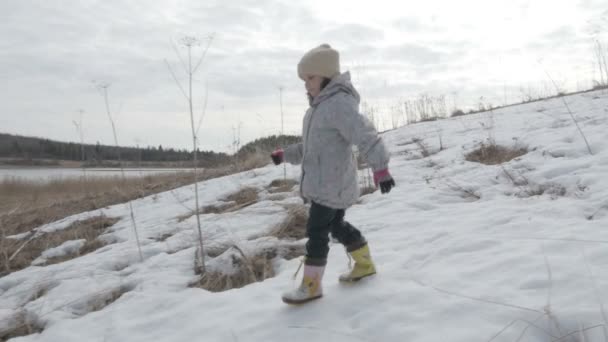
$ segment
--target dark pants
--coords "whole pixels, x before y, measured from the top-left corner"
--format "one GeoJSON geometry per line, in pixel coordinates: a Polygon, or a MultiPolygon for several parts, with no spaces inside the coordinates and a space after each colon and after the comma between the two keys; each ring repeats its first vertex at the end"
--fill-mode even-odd
{"type": "Polygon", "coordinates": [[[365,245],[366,241],[359,230],[344,220],[345,213],[345,209],[334,209],[312,202],[309,213],[309,218],[307,224],[307,235],[309,239],[306,245],[307,253],[306,263],[310,265],[317,265],[321,266],[326,264],[327,257],[329,250],[329,233],[342,244],[346,247],[349,252],[357,249],[365,245]]]}

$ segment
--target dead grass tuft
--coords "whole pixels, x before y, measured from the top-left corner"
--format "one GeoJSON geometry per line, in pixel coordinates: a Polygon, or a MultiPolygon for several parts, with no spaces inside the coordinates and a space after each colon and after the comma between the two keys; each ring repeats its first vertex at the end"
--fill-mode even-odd
{"type": "MultiPolygon", "coordinates": [[[[221,204],[205,206],[199,209],[199,214],[219,214],[236,211],[251,205],[258,201],[258,189],[251,187],[246,187],[226,197],[221,204]]],[[[178,223],[188,219],[196,214],[194,210],[190,212],[177,217],[178,223]]]]}
{"type": "Polygon", "coordinates": [[[165,233],[160,235],[157,237],[153,239],[158,242],[162,242],[166,241],[166,240],[174,235],[173,233],[165,233]]]}
{"type": "MultiPolygon", "coordinates": [[[[240,288],[253,283],[262,281],[269,278],[274,277],[275,273],[273,266],[273,260],[278,257],[289,260],[305,255],[305,244],[298,245],[278,246],[263,248],[254,255],[246,255],[238,246],[234,245],[227,248],[223,253],[228,253],[233,267],[235,269],[232,273],[228,274],[217,271],[206,272],[202,274],[198,280],[188,286],[192,287],[202,288],[212,292],[221,292],[236,288],[240,288]]],[[[200,275],[200,269],[197,264],[197,258],[195,258],[195,273],[200,275]]]]}
{"type": "Polygon", "coordinates": [[[292,190],[294,186],[298,184],[299,183],[295,180],[291,179],[282,180],[284,179],[276,179],[271,182],[269,186],[269,192],[272,193],[288,192],[292,190]]]}
{"type": "Polygon", "coordinates": [[[523,198],[538,196],[547,195],[554,199],[565,196],[567,192],[565,187],[559,184],[551,183],[546,184],[529,184],[526,186],[521,186],[519,191],[514,194],[518,197],[523,198]]]}
{"type": "Polygon", "coordinates": [[[309,214],[306,205],[292,205],[287,207],[288,214],[287,218],[271,231],[269,235],[281,239],[294,239],[298,240],[306,237],[306,226],[309,214]]]}
{"type": "Polygon", "coordinates": [[[90,299],[85,301],[84,306],[84,310],[79,313],[83,315],[92,312],[99,311],[103,309],[113,303],[120,298],[124,294],[133,290],[133,285],[121,285],[121,286],[99,293],[94,296],[90,299]]]}
{"type": "Polygon", "coordinates": [[[92,252],[106,244],[96,238],[105,232],[105,229],[113,225],[120,220],[118,218],[101,215],[87,219],[75,222],[65,229],[50,233],[44,233],[39,235],[33,234],[27,239],[20,240],[8,239],[5,237],[0,238],[0,246],[2,246],[0,257],[3,269],[0,274],[2,276],[27,267],[45,251],[50,248],[56,247],[67,241],[85,239],[86,243],[76,254],[60,257],[48,259],[46,265],[62,262],[92,252]]]}
{"type": "Polygon", "coordinates": [[[418,147],[421,154],[422,158],[425,158],[431,155],[431,150],[430,152],[429,148],[425,142],[421,139],[417,138],[413,139],[413,140],[416,144],[418,147]]]}
{"type": "Polygon", "coordinates": [[[218,257],[219,256],[228,250],[231,246],[229,245],[221,245],[217,244],[215,245],[211,245],[205,246],[205,251],[206,255],[212,258],[218,257]]]}
{"type": "MultiPolygon", "coordinates": [[[[225,257],[229,260],[234,271],[230,273],[225,273],[217,271],[201,271],[198,257],[194,257],[194,272],[201,276],[198,280],[190,285],[190,287],[202,288],[212,292],[220,292],[235,288],[240,288],[252,283],[262,281],[275,275],[272,264],[275,258],[280,257],[288,260],[305,255],[305,244],[278,242],[275,246],[262,248],[253,255],[247,255],[238,246],[212,245],[206,247],[205,253],[211,257],[225,257]]],[[[300,240],[306,236],[306,224],[308,217],[308,211],[306,205],[287,205],[288,217],[276,227],[264,236],[251,237],[250,241],[271,236],[280,239],[300,240]]],[[[198,251],[194,255],[198,255],[198,251]]]]}
{"type": "Polygon", "coordinates": [[[507,147],[491,143],[486,144],[482,143],[479,148],[466,154],[465,159],[468,161],[481,163],[487,165],[498,165],[510,161],[527,153],[528,149],[524,147],[507,147]]]}
{"type": "Polygon", "coordinates": [[[251,204],[257,201],[258,197],[258,189],[251,187],[244,187],[238,191],[226,197],[225,201],[229,202],[232,201],[237,203],[238,205],[251,204]]]}
{"type": "Polygon", "coordinates": [[[205,206],[199,211],[203,214],[211,214],[209,213],[219,214],[230,211],[237,206],[236,202],[229,202],[227,203],[222,203],[217,205],[213,205],[205,206]]]}
{"type": "Polygon", "coordinates": [[[248,256],[237,246],[235,245],[225,252],[230,254],[231,262],[236,271],[229,274],[213,271],[204,273],[197,282],[190,284],[190,287],[196,287],[205,289],[212,292],[220,292],[236,288],[240,288],[255,282],[262,281],[275,275],[272,260],[276,255],[270,254],[264,251],[252,256],[248,256]]]}
{"type": "Polygon", "coordinates": [[[44,330],[45,326],[39,320],[35,319],[25,310],[21,309],[11,317],[9,317],[9,324],[4,324],[3,323],[4,327],[0,327],[0,341],[7,341],[13,338],[26,336],[34,334],[40,333],[44,330]]]}
{"type": "MultiPolygon", "coordinates": [[[[223,203],[218,205],[214,205],[204,206],[199,209],[199,214],[203,215],[204,214],[219,214],[230,211],[238,205],[234,202],[229,203],[223,203]]],[[[185,214],[177,216],[178,222],[182,222],[197,214],[196,213],[195,210],[193,210],[185,214]]]]}
{"type": "Polygon", "coordinates": [[[460,185],[455,182],[448,180],[446,180],[446,183],[449,188],[453,191],[459,194],[460,197],[464,199],[473,201],[480,200],[481,198],[481,194],[473,188],[471,187],[464,187],[460,185]]]}
{"type": "Polygon", "coordinates": [[[507,193],[507,195],[514,195],[521,198],[525,198],[537,196],[547,195],[554,199],[565,196],[567,193],[567,189],[562,185],[557,183],[549,182],[542,184],[537,184],[531,181],[521,173],[517,173],[514,175],[503,166],[502,169],[505,176],[511,181],[513,185],[517,187],[518,191],[511,193],[507,193]]]}

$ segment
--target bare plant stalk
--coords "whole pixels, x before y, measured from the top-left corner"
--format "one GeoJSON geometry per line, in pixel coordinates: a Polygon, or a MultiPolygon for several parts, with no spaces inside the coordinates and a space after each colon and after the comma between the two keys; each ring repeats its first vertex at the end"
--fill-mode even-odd
{"type": "Polygon", "coordinates": [[[606,63],[605,55],[603,52],[601,43],[596,38],[596,45],[597,49],[596,51],[598,63],[601,82],[602,83],[599,84],[604,85],[608,84],[608,71],[606,63]]]}
{"type": "Polygon", "coordinates": [[[182,63],[184,67],[185,71],[188,76],[188,93],[184,90],[172,69],[169,63],[165,60],[167,66],[177,85],[187,100],[189,107],[190,120],[193,145],[194,179],[195,205],[194,211],[196,216],[199,245],[199,251],[198,256],[201,274],[205,274],[204,249],[200,217],[199,195],[198,182],[198,145],[197,138],[201,123],[206,109],[207,101],[207,94],[205,95],[203,111],[199,120],[198,125],[195,126],[193,103],[193,77],[200,66],[210,46],[213,37],[211,36],[203,53],[193,68],[192,59],[192,47],[198,44],[199,40],[193,37],[183,37],[182,44],[187,47],[188,55],[187,65],[174,46],[175,53],[182,63]]]}
{"type": "Polygon", "coordinates": [[[195,213],[197,222],[197,226],[199,242],[199,256],[201,268],[201,274],[204,273],[205,268],[204,257],[204,251],[200,218],[200,212],[198,188],[198,162],[197,135],[195,130],[193,109],[192,90],[192,80],[193,76],[192,67],[192,59],[191,52],[192,44],[187,43],[188,53],[188,65],[189,87],[188,99],[192,133],[193,143],[194,174],[195,181],[194,185],[195,191],[195,213]]]}
{"type": "MultiPolygon", "coordinates": [[[[124,184],[126,184],[126,178],[123,163],[121,157],[120,148],[118,142],[117,135],[115,127],[115,123],[112,117],[109,105],[108,94],[108,90],[109,84],[103,84],[99,86],[103,91],[106,109],[107,114],[112,127],[114,142],[117,149],[119,164],[121,172],[121,178],[124,184]]],[[[135,236],[138,249],[139,256],[141,261],[143,262],[143,255],[141,250],[141,246],[139,238],[135,216],[131,200],[128,201],[128,206],[133,229],[135,236]]]]}
{"type": "MultiPolygon", "coordinates": [[[[567,110],[576,126],[584,141],[590,155],[593,155],[592,151],[585,135],[578,123],[566,100],[565,101],[565,96],[561,96],[560,98],[564,104],[567,110]]],[[[554,86],[557,92],[559,93],[560,91],[559,87],[557,84],[546,70],[544,70],[545,73],[548,77],[554,86]]]]}
{"type": "Polygon", "coordinates": [[[602,48],[602,46],[600,42],[598,41],[599,48],[601,52],[602,60],[604,71],[606,75],[606,82],[608,85],[608,65],[607,65],[605,52],[602,48]]]}
{"type": "Polygon", "coordinates": [[[441,126],[440,128],[438,124],[437,132],[439,141],[439,152],[443,151],[444,149],[442,135],[442,131],[441,126]]]}
{"type": "Polygon", "coordinates": [[[198,136],[198,133],[200,129],[203,119],[205,115],[207,106],[208,98],[208,86],[206,86],[205,92],[205,96],[203,100],[203,106],[200,118],[199,117],[199,121],[197,125],[196,135],[198,136]]]}
{"type": "MultiPolygon", "coordinates": [[[[281,86],[279,87],[280,101],[281,121],[281,135],[284,136],[284,119],[283,108],[282,97],[283,87],[281,86]]],[[[285,182],[286,180],[286,163],[283,163],[284,179],[285,182]]]]}
{"type": "Polygon", "coordinates": [[[36,237],[39,236],[35,233],[32,233],[29,237],[13,254],[8,258],[8,262],[12,261],[21,251],[24,247],[36,237]]]}
{"type": "Polygon", "coordinates": [[[83,115],[84,111],[80,109],[80,120],[79,122],[73,121],[74,124],[79,134],[81,149],[81,168],[83,175],[83,194],[87,193],[86,192],[86,185],[87,178],[85,164],[85,150],[84,145],[83,122],[83,115]]]}

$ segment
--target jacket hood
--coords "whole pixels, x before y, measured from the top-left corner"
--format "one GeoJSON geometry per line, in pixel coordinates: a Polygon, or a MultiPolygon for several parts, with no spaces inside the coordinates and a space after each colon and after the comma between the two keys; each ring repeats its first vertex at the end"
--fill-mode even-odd
{"type": "Polygon", "coordinates": [[[350,72],[347,71],[332,78],[330,82],[320,93],[317,97],[315,97],[312,103],[312,107],[340,92],[343,92],[353,96],[358,104],[360,103],[360,96],[358,92],[354,87],[351,81],[350,72]]]}

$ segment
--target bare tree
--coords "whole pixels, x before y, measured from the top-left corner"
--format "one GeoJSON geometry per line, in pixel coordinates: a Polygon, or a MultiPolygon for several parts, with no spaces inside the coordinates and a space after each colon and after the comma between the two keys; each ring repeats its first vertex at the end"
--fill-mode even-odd
{"type": "Polygon", "coordinates": [[[203,240],[200,219],[200,215],[198,183],[198,132],[205,113],[207,100],[206,94],[202,113],[197,127],[195,127],[193,100],[193,78],[201,65],[208,51],[213,39],[212,35],[204,39],[208,42],[198,60],[193,64],[192,56],[193,48],[201,45],[202,40],[198,38],[190,36],[183,37],[179,43],[187,49],[187,61],[182,57],[174,44],[172,44],[174,51],[181,63],[187,76],[188,81],[187,92],[179,81],[169,62],[165,60],[167,66],[177,85],[188,103],[189,109],[193,147],[194,176],[195,208],[195,213],[196,217],[199,242],[199,265],[200,269],[198,270],[201,274],[205,272],[204,251],[203,240]]]}

